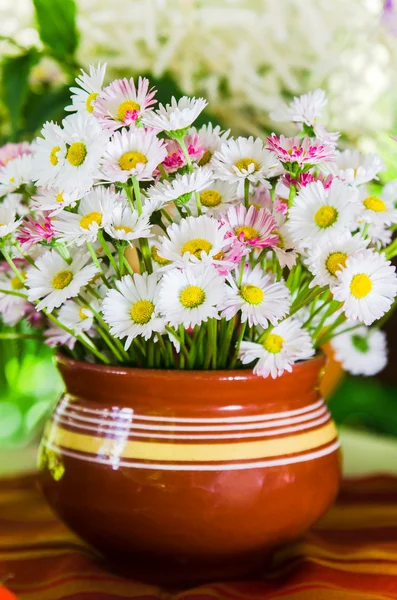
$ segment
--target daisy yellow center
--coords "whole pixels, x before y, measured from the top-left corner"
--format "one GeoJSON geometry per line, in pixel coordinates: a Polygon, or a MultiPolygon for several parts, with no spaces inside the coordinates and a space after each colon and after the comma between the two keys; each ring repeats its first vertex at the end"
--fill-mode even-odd
{"type": "Polygon", "coordinates": [[[386,205],[384,201],[377,197],[373,196],[369,196],[363,201],[364,207],[375,212],[385,212],[386,210],[386,205]]]}
{"type": "Polygon", "coordinates": [[[62,203],[64,200],[63,196],[63,192],[61,192],[56,195],[56,202],[58,203],[62,203]]]}
{"type": "Polygon", "coordinates": [[[139,152],[131,151],[126,153],[125,153],[120,157],[119,161],[119,165],[122,170],[128,171],[135,168],[140,163],[145,164],[148,162],[146,156],[139,152]]]}
{"type": "Polygon", "coordinates": [[[361,336],[357,334],[353,334],[351,339],[352,343],[356,350],[357,350],[362,353],[367,353],[369,350],[369,343],[367,338],[363,336],[361,336]]]}
{"type": "Polygon", "coordinates": [[[162,266],[168,265],[172,262],[168,260],[159,255],[157,246],[153,246],[151,249],[151,257],[153,261],[162,266]]]}
{"type": "Polygon", "coordinates": [[[153,303],[148,300],[140,300],[135,302],[131,308],[130,313],[132,320],[136,323],[143,325],[147,324],[150,321],[155,308],[153,303]]]}
{"type": "Polygon", "coordinates": [[[205,151],[202,157],[198,163],[199,166],[203,166],[209,163],[212,157],[212,153],[208,150],[206,151],[205,151]]]}
{"type": "Polygon", "coordinates": [[[9,183],[15,183],[15,179],[16,178],[12,177],[9,179],[9,183]]]}
{"type": "Polygon", "coordinates": [[[201,238],[196,238],[185,243],[181,250],[182,256],[186,251],[194,255],[198,258],[200,258],[202,250],[203,251],[208,254],[212,248],[212,244],[206,240],[201,238]]]}
{"type": "Polygon", "coordinates": [[[218,191],[214,190],[204,190],[200,195],[200,199],[203,206],[210,208],[218,206],[222,201],[222,197],[220,193],[218,191]]]}
{"type": "Polygon", "coordinates": [[[338,213],[336,209],[332,206],[328,205],[325,205],[318,209],[314,216],[314,220],[318,227],[323,228],[327,228],[333,225],[337,219],[338,213]]]}
{"type": "Polygon", "coordinates": [[[264,293],[261,288],[253,285],[248,284],[241,287],[240,294],[244,301],[252,305],[259,305],[262,301],[264,297],[264,293]]]}
{"type": "Polygon", "coordinates": [[[285,247],[285,241],[283,235],[277,230],[273,230],[272,229],[271,234],[276,235],[278,236],[279,240],[277,244],[277,247],[281,249],[284,249],[285,247]]]}
{"type": "Polygon", "coordinates": [[[89,94],[86,101],[86,108],[89,113],[92,113],[94,108],[93,103],[99,94],[94,92],[93,92],[89,94]]]}
{"type": "Polygon", "coordinates": [[[62,270],[55,275],[52,280],[52,284],[55,289],[59,290],[63,289],[69,285],[73,278],[73,275],[71,271],[67,270],[62,270]]]}
{"type": "Polygon", "coordinates": [[[55,166],[57,165],[59,160],[57,154],[60,149],[60,147],[58,146],[54,146],[51,151],[50,154],[49,158],[50,162],[53,166],[55,166]]]}
{"type": "Polygon", "coordinates": [[[201,288],[197,286],[192,285],[187,287],[181,292],[180,297],[180,301],[183,306],[187,308],[195,308],[203,304],[205,300],[205,292],[201,288]]]}
{"type": "Polygon", "coordinates": [[[93,211],[95,212],[86,213],[80,220],[80,227],[84,229],[89,229],[90,226],[95,223],[99,226],[101,225],[102,221],[102,215],[98,212],[93,211]]]}
{"type": "Polygon", "coordinates": [[[137,102],[130,100],[128,100],[121,103],[118,108],[117,115],[117,119],[121,121],[124,121],[126,117],[127,112],[131,112],[138,111],[140,110],[140,106],[137,102]]]}
{"type": "Polygon", "coordinates": [[[87,317],[88,316],[84,313],[84,309],[82,306],[79,310],[79,316],[81,320],[85,320],[87,317]]]}
{"type": "Polygon", "coordinates": [[[369,276],[365,274],[356,274],[352,279],[350,285],[350,291],[352,295],[356,298],[360,299],[365,297],[369,294],[372,289],[372,282],[369,276]]]}
{"type": "Polygon", "coordinates": [[[326,261],[326,267],[331,275],[335,275],[337,271],[346,266],[347,255],[342,252],[334,252],[329,255],[326,261]]]}
{"type": "Polygon", "coordinates": [[[87,154],[87,150],[86,145],[82,142],[75,142],[70,145],[67,154],[67,158],[69,162],[72,166],[78,167],[83,163],[85,159],[87,154]]]}
{"type": "Polygon", "coordinates": [[[284,343],[285,340],[280,336],[276,334],[272,334],[270,333],[266,338],[263,344],[264,349],[270,353],[274,354],[278,354],[282,350],[284,343]]]}
{"type": "MultiPolygon", "coordinates": [[[[19,290],[23,288],[24,286],[24,285],[20,279],[16,276],[15,276],[10,279],[11,288],[14,290],[19,290]]],[[[23,274],[22,275],[25,279],[25,275],[23,274]]]]}
{"type": "Polygon", "coordinates": [[[238,227],[235,231],[237,237],[240,238],[240,235],[243,234],[245,240],[251,240],[259,237],[259,232],[254,228],[250,226],[243,225],[243,226],[238,227]]]}
{"type": "Polygon", "coordinates": [[[130,227],[122,225],[118,225],[120,226],[116,226],[113,228],[117,231],[122,231],[127,234],[127,233],[131,233],[133,231],[130,227]]]}
{"type": "Polygon", "coordinates": [[[252,164],[254,166],[253,170],[254,172],[258,170],[259,166],[259,164],[252,158],[240,158],[235,165],[240,171],[244,171],[242,170],[248,171],[250,168],[252,164]]]}

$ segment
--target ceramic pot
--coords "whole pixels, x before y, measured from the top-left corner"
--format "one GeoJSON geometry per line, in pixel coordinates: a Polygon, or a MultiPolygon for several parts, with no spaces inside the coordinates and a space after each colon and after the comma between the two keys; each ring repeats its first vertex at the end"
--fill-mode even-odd
{"type": "Polygon", "coordinates": [[[340,476],[339,442],[334,424],[318,390],[319,376],[324,364],[323,356],[295,365],[293,371],[275,380],[259,378],[249,370],[221,371],[184,371],[133,369],[92,365],[58,356],[58,365],[66,388],[45,431],[40,453],[41,487],[49,503],[72,529],[107,557],[111,563],[139,580],[176,585],[242,577],[255,571],[272,549],[300,536],[331,506],[338,491],[340,476]]]}
{"type": "Polygon", "coordinates": [[[322,350],[325,354],[327,359],[323,377],[322,375],[320,386],[320,394],[325,400],[329,400],[342,382],[345,375],[343,368],[340,362],[335,359],[334,351],[330,342],[329,342],[322,346],[322,350]]]}

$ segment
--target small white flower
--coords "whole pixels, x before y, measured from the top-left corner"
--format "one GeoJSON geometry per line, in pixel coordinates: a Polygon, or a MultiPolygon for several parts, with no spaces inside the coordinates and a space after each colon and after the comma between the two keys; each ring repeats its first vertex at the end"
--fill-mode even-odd
{"type": "Polygon", "coordinates": [[[51,250],[44,253],[41,257],[36,260],[35,266],[28,270],[26,281],[26,287],[28,287],[28,297],[29,301],[34,302],[39,299],[43,299],[36,306],[37,310],[47,309],[49,313],[70,298],[78,295],[82,287],[86,286],[92,279],[98,271],[97,267],[91,263],[87,265],[89,258],[89,254],[77,254],[73,256],[70,264],[61,257],[56,250],[51,250]]]}
{"type": "Polygon", "coordinates": [[[36,182],[38,186],[47,187],[56,187],[56,180],[63,163],[66,152],[66,145],[62,135],[62,130],[60,126],[51,121],[45,123],[41,131],[41,137],[36,138],[33,147],[34,152],[33,159],[33,178],[36,182]]]}
{"type": "Polygon", "coordinates": [[[370,250],[362,250],[349,257],[344,268],[338,272],[338,283],[330,289],[335,299],[344,303],[344,312],[349,319],[362,322],[366,325],[370,325],[385,314],[390,308],[397,293],[397,279],[394,266],[381,255],[370,250]]]}
{"type": "Polygon", "coordinates": [[[85,196],[80,202],[77,213],[64,211],[57,216],[52,222],[53,228],[59,235],[59,240],[68,244],[74,244],[80,246],[87,242],[93,243],[97,238],[99,230],[110,224],[114,208],[120,200],[120,195],[111,190],[101,186],[97,186],[94,190],[85,196]]]}
{"type": "Polygon", "coordinates": [[[4,166],[0,166],[0,197],[8,193],[14,192],[19,189],[22,185],[31,183],[33,178],[33,159],[31,154],[24,154],[12,160],[11,160],[4,166]]]}
{"type": "Polygon", "coordinates": [[[348,332],[343,333],[333,338],[331,343],[335,354],[335,359],[341,363],[344,370],[354,375],[359,375],[372,376],[379,372],[386,366],[387,360],[387,343],[385,333],[376,328],[370,329],[363,326],[348,332]]]}
{"type": "Polygon", "coordinates": [[[242,278],[241,285],[238,284],[239,274],[240,269],[236,268],[233,274],[229,275],[226,280],[230,285],[226,287],[225,300],[221,308],[222,312],[222,316],[229,320],[233,318],[241,310],[241,321],[244,322],[248,321],[248,326],[259,325],[265,329],[271,324],[274,325],[288,313],[290,306],[290,296],[289,291],[283,282],[274,282],[270,276],[264,273],[260,265],[256,265],[255,269],[245,271],[242,278]]]}
{"type": "Polygon", "coordinates": [[[282,168],[279,162],[272,152],[266,150],[260,137],[255,139],[252,136],[248,138],[239,137],[235,140],[231,139],[221,145],[220,151],[215,152],[212,163],[214,169],[217,177],[230,183],[235,182],[240,182],[246,179],[253,183],[259,182],[265,185],[269,186],[266,178],[274,176],[280,173],[282,168]]]}
{"type": "MultiPolygon", "coordinates": [[[[61,307],[59,311],[58,318],[61,323],[73,331],[76,336],[83,332],[90,330],[93,325],[94,318],[94,314],[88,307],[84,307],[71,300],[65,302],[61,307]]],[[[92,303],[95,303],[94,310],[99,311],[98,301],[93,300],[92,303]]]]}
{"type": "Polygon", "coordinates": [[[14,206],[13,208],[8,202],[6,203],[0,204],[0,239],[8,235],[17,229],[21,222],[22,219],[16,220],[16,214],[14,206]]]}
{"type": "Polygon", "coordinates": [[[131,177],[135,177],[140,181],[153,179],[153,173],[156,168],[164,159],[167,152],[163,140],[158,139],[153,132],[148,132],[143,129],[128,130],[124,128],[114,134],[107,146],[102,163],[102,170],[105,180],[113,182],[118,182],[125,183],[131,177]]]}
{"type": "Polygon", "coordinates": [[[164,273],[161,281],[160,292],[159,308],[165,319],[173,327],[177,327],[182,324],[185,329],[199,325],[211,318],[219,319],[219,307],[223,302],[225,291],[224,280],[211,265],[192,265],[182,271],[178,269],[172,269],[164,273]]]}
{"type": "Polygon", "coordinates": [[[397,210],[391,200],[384,198],[378,197],[369,193],[365,186],[362,186],[359,191],[359,195],[361,211],[359,217],[360,221],[367,223],[378,225],[389,225],[397,223],[397,210]]]}
{"type": "Polygon", "coordinates": [[[211,262],[222,260],[222,254],[225,248],[230,245],[230,239],[225,239],[225,235],[227,231],[227,226],[220,226],[217,220],[202,214],[200,217],[190,217],[181,220],[180,224],[174,223],[167,228],[167,237],[164,237],[159,250],[160,255],[166,259],[171,261],[180,266],[185,266],[190,262],[198,263],[198,261],[211,262]]]}
{"type": "Polygon", "coordinates": [[[376,154],[369,154],[363,155],[357,150],[352,150],[348,149],[336,152],[336,158],[335,162],[321,165],[321,169],[326,173],[330,173],[339,177],[349,183],[355,185],[360,185],[369,182],[377,177],[378,173],[385,169],[382,159],[376,154]]]}
{"type": "Polygon", "coordinates": [[[213,172],[207,167],[195,169],[192,173],[188,173],[183,175],[178,174],[171,182],[159,182],[147,190],[148,197],[152,207],[156,206],[155,210],[158,210],[170,202],[174,202],[182,204],[187,203],[193,192],[200,192],[210,185],[213,180],[213,172]]]}
{"type": "MultiPolygon", "coordinates": [[[[200,192],[200,200],[203,213],[216,218],[226,212],[230,206],[236,203],[237,199],[237,184],[229,184],[227,181],[216,180],[200,192]]],[[[196,205],[195,198],[192,198],[188,205],[191,211],[196,211],[196,205]]]]}
{"type": "Polygon", "coordinates": [[[144,273],[143,275],[135,274],[133,278],[128,275],[123,277],[117,284],[118,290],[109,290],[103,302],[102,308],[104,319],[110,326],[110,333],[117,338],[126,338],[125,349],[129,348],[133,339],[138,336],[142,336],[146,340],[150,338],[154,332],[162,332],[164,328],[164,320],[159,316],[158,301],[159,289],[157,275],[144,273]]]}
{"type": "Polygon", "coordinates": [[[109,223],[105,227],[106,231],[113,239],[129,241],[151,237],[150,215],[145,213],[140,216],[136,210],[132,211],[129,206],[124,203],[121,203],[115,207],[109,223]]]}
{"type": "Polygon", "coordinates": [[[220,125],[213,126],[212,122],[204,125],[198,130],[193,126],[188,132],[188,134],[192,135],[196,133],[198,135],[199,143],[205,150],[204,154],[199,162],[200,166],[208,165],[212,166],[212,159],[215,152],[220,150],[222,143],[226,142],[230,134],[230,130],[222,131],[220,125]]]}
{"type": "MultiPolygon", "coordinates": [[[[16,325],[19,321],[25,317],[28,304],[26,298],[21,297],[10,294],[0,292],[0,315],[4,324],[11,326],[16,325]]],[[[26,291],[23,284],[17,276],[13,274],[4,272],[0,272],[0,290],[6,290],[11,292],[26,293],[26,291]]]]}
{"type": "Polygon", "coordinates": [[[278,107],[269,115],[272,120],[278,122],[292,122],[305,124],[309,127],[313,127],[315,125],[317,118],[321,116],[328,101],[327,100],[324,90],[320,89],[314,90],[298,97],[294,97],[293,101],[288,104],[283,104],[278,107]]]}
{"type": "Polygon", "coordinates": [[[169,132],[178,132],[191,126],[198,116],[207,105],[207,101],[202,98],[191,98],[184,96],[177,101],[173,96],[170,103],[164,107],[161,103],[158,110],[147,113],[141,118],[145,126],[153,129],[158,132],[164,131],[169,132]]]}
{"type": "Polygon", "coordinates": [[[378,223],[374,223],[370,224],[364,222],[360,224],[360,230],[361,234],[365,228],[369,241],[370,239],[370,247],[374,247],[378,250],[386,246],[391,243],[393,235],[391,228],[383,224],[378,223]]]}
{"type": "Polygon", "coordinates": [[[347,259],[356,252],[366,248],[367,242],[359,234],[352,236],[349,232],[342,235],[336,235],[323,243],[312,247],[308,254],[308,267],[314,278],[310,285],[311,288],[317,285],[326,286],[337,283],[340,270],[346,266],[347,259]]]}
{"type": "Polygon", "coordinates": [[[49,212],[51,217],[54,216],[63,211],[64,207],[74,207],[79,197],[77,193],[68,193],[60,191],[54,188],[38,188],[37,193],[32,198],[31,206],[35,209],[44,212],[49,212]]]}
{"type": "Polygon", "coordinates": [[[328,241],[334,236],[357,228],[356,216],[359,209],[357,199],[358,193],[356,189],[349,186],[338,179],[334,179],[329,189],[325,189],[322,183],[318,181],[309,184],[302,189],[295,198],[293,206],[289,209],[289,216],[287,227],[295,243],[301,248],[306,248],[328,241]]]}
{"type": "Polygon", "coordinates": [[[81,73],[75,80],[79,87],[71,87],[70,90],[72,93],[72,104],[64,108],[66,111],[75,112],[85,112],[92,113],[94,109],[94,103],[96,99],[101,92],[106,71],[106,63],[102,65],[99,61],[97,68],[90,64],[88,75],[82,68],[81,73]]]}

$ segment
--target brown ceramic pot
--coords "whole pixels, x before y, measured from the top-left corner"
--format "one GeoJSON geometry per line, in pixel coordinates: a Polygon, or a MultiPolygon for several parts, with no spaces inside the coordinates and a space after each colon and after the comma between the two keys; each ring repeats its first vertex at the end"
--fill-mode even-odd
{"type": "Polygon", "coordinates": [[[66,386],[66,392],[60,400],[43,438],[40,457],[42,489],[50,504],[70,527],[119,567],[140,580],[183,585],[203,581],[242,577],[254,571],[272,549],[297,537],[310,527],[331,505],[338,491],[340,476],[339,444],[335,427],[318,391],[319,376],[324,364],[323,356],[295,365],[293,371],[275,380],[258,378],[248,370],[222,371],[180,371],[137,369],[100,366],[74,361],[59,355],[58,365],[66,386]]]}

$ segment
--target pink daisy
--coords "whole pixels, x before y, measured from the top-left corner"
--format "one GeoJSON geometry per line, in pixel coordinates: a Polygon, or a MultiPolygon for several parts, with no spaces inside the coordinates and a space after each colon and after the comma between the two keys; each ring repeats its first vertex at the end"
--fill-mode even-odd
{"type": "MultiPolygon", "coordinates": [[[[165,170],[169,173],[174,172],[186,165],[186,159],[182,150],[176,139],[166,140],[167,155],[162,164],[165,170]]],[[[187,148],[190,159],[194,162],[199,162],[204,154],[205,150],[200,144],[199,134],[195,133],[190,135],[185,136],[184,140],[187,148]]]]}
{"type": "Polygon", "coordinates": [[[109,129],[113,131],[123,126],[134,125],[139,118],[146,112],[152,110],[151,106],[157,102],[154,98],[156,91],[154,87],[149,90],[149,81],[145,78],[139,77],[137,88],[133,78],[127,79],[128,78],[114,80],[111,84],[104,88],[95,101],[93,114],[104,128],[109,129]]]}
{"type": "Polygon", "coordinates": [[[54,232],[51,221],[47,216],[40,222],[29,215],[23,222],[18,233],[17,233],[16,237],[22,246],[24,252],[37,243],[44,241],[50,243],[54,235],[54,232]]]}
{"type": "Polygon", "coordinates": [[[27,142],[22,142],[20,143],[8,143],[0,148],[0,166],[4,166],[10,161],[23,155],[27,155],[32,154],[31,144],[27,142]]]}
{"type": "Polygon", "coordinates": [[[298,164],[301,167],[310,168],[312,165],[324,162],[331,162],[335,160],[335,146],[332,144],[311,139],[307,137],[302,138],[298,137],[294,137],[288,138],[283,135],[278,136],[273,134],[267,138],[267,149],[274,153],[287,170],[290,170],[290,165],[298,164]]]}
{"type": "Polygon", "coordinates": [[[330,174],[326,176],[322,174],[314,175],[309,172],[300,173],[300,174],[298,179],[294,179],[289,173],[285,174],[282,178],[282,184],[288,187],[292,184],[296,187],[298,191],[302,188],[307,186],[308,184],[316,181],[320,181],[325,189],[329,189],[332,183],[334,176],[330,174]]]}
{"type": "Polygon", "coordinates": [[[223,222],[229,226],[230,230],[227,237],[235,237],[242,243],[249,246],[257,248],[272,247],[278,244],[279,239],[277,234],[273,233],[277,228],[277,223],[275,219],[268,210],[264,208],[258,209],[255,206],[251,205],[248,210],[243,205],[231,206],[223,218],[223,222]]]}

